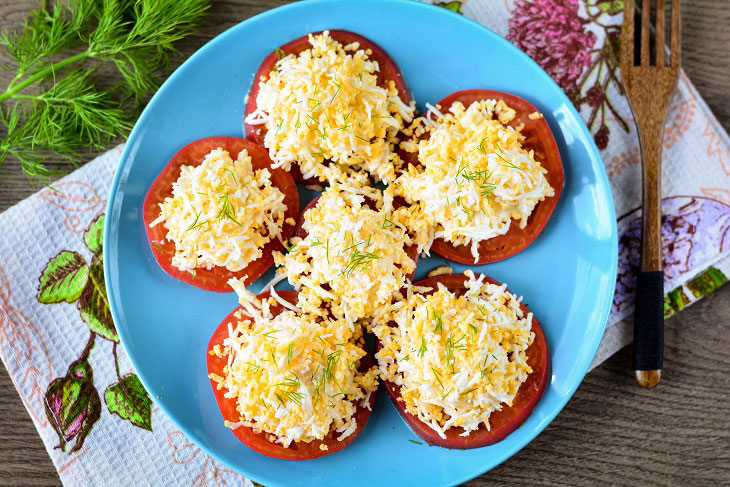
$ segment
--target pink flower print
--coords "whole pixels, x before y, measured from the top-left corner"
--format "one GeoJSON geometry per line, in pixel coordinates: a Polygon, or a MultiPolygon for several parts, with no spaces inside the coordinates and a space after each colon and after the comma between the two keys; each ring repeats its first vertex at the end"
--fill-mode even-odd
{"type": "Polygon", "coordinates": [[[520,0],[515,3],[513,15],[509,22],[508,39],[527,54],[543,68],[571,98],[576,98],[578,90],[576,84],[581,74],[591,63],[591,51],[597,39],[595,34],[584,28],[588,21],[578,15],[578,0],[520,0]]]}

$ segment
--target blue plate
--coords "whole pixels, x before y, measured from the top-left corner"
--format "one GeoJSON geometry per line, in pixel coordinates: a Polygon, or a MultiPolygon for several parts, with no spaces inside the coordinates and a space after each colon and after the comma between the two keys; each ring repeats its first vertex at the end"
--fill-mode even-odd
{"type": "MultiPolygon", "coordinates": [[[[577,389],[594,355],[605,328],[617,270],[617,235],[615,213],[605,170],[591,137],[566,95],[532,60],[496,34],[455,13],[412,1],[364,0],[314,0],[281,7],[245,21],[209,42],[172,74],[146,107],[130,136],[111,190],[106,218],[104,266],[112,313],[124,346],[143,383],[157,404],[187,436],[218,460],[246,476],[269,487],[289,485],[379,485],[422,486],[459,484],[490,469],[520,450],[550,423],[577,389]],[[528,304],[545,329],[551,353],[552,378],[536,410],[522,426],[497,445],[465,451],[449,450],[409,442],[418,439],[405,425],[381,389],[374,412],[362,434],[345,451],[313,461],[287,462],[260,456],[238,442],[224,426],[206,375],[205,348],[214,329],[236,304],[236,295],[205,292],[168,277],[156,264],[147,242],[142,216],[143,197],[158,173],[179,148],[195,139],[214,135],[241,136],[245,94],[263,57],[277,47],[308,32],[329,28],[347,29],[361,34],[381,45],[399,64],[420,108],[457,90],[479,88],[511,92],[531,102],[545,115],[555,135],[565,165],[566,181],[560,203],[541,236],[525,251],[505,261],[473,269],[504,282],[528,304]]],[[[437,257],[419,261],[417,279],[445,261],[437,257]]],[[[255,292],[273,275],[271,271],[251,287],[255,292]]],[[[466,268],[454,264],[455,272],[466,268]]]]}

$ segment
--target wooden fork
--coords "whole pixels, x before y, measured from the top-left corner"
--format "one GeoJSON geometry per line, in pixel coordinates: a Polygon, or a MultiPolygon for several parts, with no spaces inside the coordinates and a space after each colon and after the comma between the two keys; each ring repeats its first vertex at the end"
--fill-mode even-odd
{"type": "Polygon", "coordinates": [[[621,78],[636,122],[642,154],[642,197],[643,215],[641,257],[641,266],[636,285],[633,364],[636,382],[643,387],[654,387],[660,380],[663,358],[664,327],[663,310],[663,275],[661,237],[661,162],[663,129],[669,103],[677,84],[680,66],[680,0],[672,0],[671,23],[671,55],[669,66],[665,65],[665,0],[657,0],[655,64],[651,65],[650,46],[650,0],[642,0],[640,44],[635,45],[635,9],[634,0],[626,0],[621,38],[620,59],[621,78]]]}

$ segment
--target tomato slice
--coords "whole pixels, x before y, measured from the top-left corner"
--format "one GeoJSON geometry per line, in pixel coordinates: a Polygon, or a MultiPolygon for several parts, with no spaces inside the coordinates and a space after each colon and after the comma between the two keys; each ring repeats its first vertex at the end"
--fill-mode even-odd
{"type": "MultiPolygon", "coordinates": [[[[335,453],[347,447],[362,432],[369,418],[375,399],[375,391],[370,396],[367,408],[359,404],[354,415],[357,423],[357,428],[351,435],[341,441],[336,440],[340,434],[333,430],[323,439],[310,442],[294,442],[288,447],[268,441],[269,434],[264,432],[256,433],[251,427],[241,426],[231,431],[239,440],[254,451],[268,457],[284,460],[310,460],[335,453]],[[322,444],[326,446],[326,450],[321,449],[322,444]]],[[[208,372],[224,377],[224,368],[227,363],[227,357],[219,357],[207,353],[217,344],[223,346],[223,342],[228,336],[228,323],[238,320],[234,315],[238,311],[242,311],[242,317],[247,316],[240,305],[230,313],[221,323],[211,337],[206,353],[208,372]]],[[[218,389],[217,383],[211,380],[213,391],[224,420],[238,422],[240,417],[236,409],[238,402],[234,399],[224,397],[226,389],[218,389]]],[[[293,291],[277,291],[278,296],[293,304],[297,302],[297,293],[293,291]]],[[[358,370],[365,371],[373,366],[372,358],[368,352],[360,361],[358,370]]],[[[270,307],[274,317],[286,309],[282,306],[277,304],[270,307]]],[[[263,293],[257,297],[262,300],[268,298],[270,293],[263,293]]]]}
{"type": "MultiPolygon", "coordinates": [[[[182,165],[196,166],[201,164],[206,154],[217,148],[221,148],[229,152],[234,159],[241,150],[246,149],[252,160],[252,169],[270,168],[272,185],[284,193],[284,202],[287,207],[284,217],[297,220],[299,212],[299,199],[297,187],[289,173],[281,169],[271,169],[272,162],[268,155],[268,151],[261,146],[246,139],[230,137],[210,137],[193,141],[178,151],[157,177],[148,191],[143,205],[143,215],[145,227],[152,252],[157,262],[167,274],[183,282],[205,290],[219,292],[231,292],[230,288],[227,284],[228,279],[248,277],[245,281],[245,285],[249,285],[269,269],[273,263],[273,251],[284,249],[278,239],[273,239],[264,246],[262,256],[238,272],[233,272],[223,267],[215,267],[211,269],[197,268],[194,274],[178,269],[172,265],[172,258],[175,253],[175,243],[166,239],[167,231],[162,223],[152,228],[148,226],[159,216],[159,204],[167,197],[172,196],[172,183],[178,179],[182,165]]],[[[282,229],[282,234],[285,240],[294,234],[295,225],[285,223],[282,229]]]]}
{"type": "MultiPolygon", "coordinates": [[[[410,104],[411,96],[401,71],[399,67],[386,51],[369,39],[349,31],[341,30],[330,30],[330,37],[343,45],[358,42],[362,49],[370,49],[372,53],[369,58],[378,62],[379,70],[377,77],[377,84],[382,87],[387,88],[390,81],[394,82],[401,99],[405,104],[410,104]]],[[[246,118],[258,108],[256,100],[259,90],[259,83],[262,77],[267,78],[283,51],[284,55],[294,54],[296,55],[312,47],[306,34],[282,46],[265,57],[254,77],[252,85],[249,91],[244,114],[244,134],[251,140],[263,145],[267,129],[262,125],[252,125],[245,122],[246,118]]],[[[296,182],[310,184],[322,184],[317,178],[304,179],[297,164],[293,164],[291,173],[296,182]]],[[[311,34],[316,35],[323,33],[319,31],[311,34]]]]}
{"type": "MultiPolygon", "coordinates": [[[[304,217],[307,210],[314,207],[321,196],[321,195],[315,198],[306,205],[301,214],[295,230],[295,236],[305,239],[308,235],[307,231],[303,229],[304,217]]],[[[417,268],[418,260],[418,253],[416,245],[411,245],[404,248],[409,257],[413,260],[417,268]]],[[[374,210],[376,210],[375,203],[366,198],[366,204],[374,210]]],[[[406,276],[410,280],[412,281],[415,273],[416,267],[413,272],[406,276]]]]}
{"type": "MultiPolygon", "coordinates": [[[[547,122],[544,117],[534,120],[530,119],[529,115],[539,110],[522,98],[510,94],[488,90],[466,90],[453,93],[439,102],[442,112],[446,112],[452,104],[458,101],[467,107],[476,102],[488,99],[502,100],[518,114],[508,125],[514,127],[524,124],[521,133],[525,136],[524,147],[534,151],[535,158],[547,171],[546,178],[554,190],[555,195],[538,203],[529,218],[525,228],[521,228],[513,221],[507,233],[487,240],[481,241],[479,245],[479,259],[475,262],[469,245],[457,246],[443,239],[436,239],[432,246],[433,252],[450,260],[468,265],[479,265],[503,260],[520,252],[529,246],[541,233],[555,209],[564,185],[564,171],[560,154],[553,135],[547,122]]],[[[414,156],[410,155],[407,160],[413,162],[414,156]]]]}
{"type": "MultiPolygon", "coordinates": [[[[441,438],[434,430],[406,410],[400,394],[400,387],[389,381],[385,381],[386,390],[404,420],[411,430],[429,444],[452,449],[468,449],[486,446],[499,442],[525,422],[536,406],[547,386],[550,372],[549,355],[546,338],[540,324],[533,316],[532,331],[536,334],[533,343],[527,350],[527,362],[533,370],[526,380],[520,387],[514,399],[512,407],[505,407],[501,410],[492,412],[489,419],[491,429],[489,430],[484,426],[464,437],[459,435],[465,431],[460,427],[452,427],[445,431],[446,439],[441,438]]],[[[464,274],[436,276],[419,281],[413,285],[436,288],[439,282],[455,293],[464,292],[467,288],[464,283],[468,278],[464,274]]],[[[521,303],[521,309],[525,314],[530,311],[521,303]]],[[[495,284],[500,283],[488,278],[484,278],[488,282],[495,284]]],[[[378,342],[377,349],[382,348],[378,342]]]]}

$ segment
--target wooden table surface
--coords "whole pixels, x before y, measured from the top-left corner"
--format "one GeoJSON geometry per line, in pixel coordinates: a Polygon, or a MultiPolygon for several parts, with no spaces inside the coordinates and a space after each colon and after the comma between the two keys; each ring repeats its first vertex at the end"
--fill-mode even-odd
{"type": "MultiPolygon", "coordinates": [[[[666,322],[665,365],[661,384],[654,390],[642,390],[635,385],[632,376],[630,347],[624,349],[587,375],[573,398],[544,433],[507,462],[467,484],[473,487],[497,484],[520,485],[613,485],[617,484],[686,485],[716,485],[730,482],[730,335],[730,286],[726,286],[666,322]]],[[[683,5],[683,65],[687,73],[725,128],[730,131],[730,98],[728,88],[730,77],[730,8],[728,0],[694,0],[683,5]]],[[[60,485],[59,478],[4,368],[0,366],[0,485],[60,485]]],[[[185,40],[181,46],[183,60],[211,38],[239,21],[285,2],[261,0],[215,1],[207,22],[198,34],[185,40]]],[[[14,161],[9,160],[0,173],[0,212],[35,191],[14,161]]],[[[0,0],[0,30],[19,25],[27,10],[37,5],[38,1],[0,0]]],[[[8,73],[0,71],[0,86],[6,86],[10,78],[8,73]]]]}

